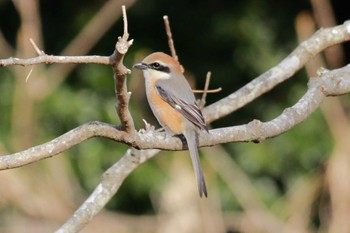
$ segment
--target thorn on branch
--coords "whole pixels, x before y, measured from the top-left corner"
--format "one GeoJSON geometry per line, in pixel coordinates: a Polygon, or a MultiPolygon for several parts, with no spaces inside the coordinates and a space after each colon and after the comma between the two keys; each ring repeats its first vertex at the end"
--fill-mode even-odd
{"type": "Polygon", "coordinates": [[[45,52],[42,50],[40,50],[32,38],[29,39],[29,40],[34,49],[39,56],[44,55],[45,55],[45,52]]]}
{"type": "Polygon", "coordinates": [[[35,67],[31,67],[31,68],[27,76],[26,77],[25,82],[27,83],[32,72],[34,68],[35,67]]]}

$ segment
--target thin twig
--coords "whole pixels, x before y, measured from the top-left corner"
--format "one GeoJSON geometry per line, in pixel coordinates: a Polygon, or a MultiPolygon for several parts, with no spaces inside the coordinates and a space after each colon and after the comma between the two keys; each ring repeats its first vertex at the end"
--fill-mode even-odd
{"type": "Polygon", "coordinates": [[[128,23],[127,18],[126,9],[125,5],[122,5],[122,13],[124,25],[124,30],[123,37],[126,37],[126,41],[127,40],[129,35],[128,30],[128,23]]]}
{"type": "Polygon", "coordinates": [[[165,28],[166,34],[168,39],[168,43],[171,55],[175,60],[179,62],[181,69],[182,73],[186,72],[185,71],[184,67],[181,64],[176,53],[176,51],[173,38],[172,35],[169,19],[167,15],[163,16],[163,17],[165,28]]]}
{"type": "MultiPolygon", "coordinates": [[[[222,89],[220,86],[219,88],[207,90],[206,93],[208,94],[217,93],[223,90],[222,89]]],[[[204,93],[204,90],[195,89],[191,91],[194,93],[199,94],[204,93]]]]}
{"type": "Polygon", "coordinates": [[[209,86],[211,78],[211,73],[212,72],[208,71],[206,76],[206,80],[204,88],[202,97],[198,105],[199,105],[200,110],[201,109],[205,106],[206,102],[206,98],[208,91],[209,86]]]}
{"type": "Polygon", "coordinates": [[[44,54],[46,55],[41,55],[36,57],[28,58],[19,58],[13,57],[5,59],[0,59],[0,67],[10,66],[11,65],[30,66],[38,64],[87,64],[91,63],[94,64],[98,64],[111,65],[112,63],[109,56],[99,56],[95,55],[89,56],[60,56],[48,55],[44,54]]]}
{"type": "Polygon", "coordinates": [[[28,82],[30,75],[31,75],[34,68],[35,67],[31,67],[31,68],[27,76],[26,77],[25,82],[28,82]]]}
{"type": "Polygon", "coordinates": [[[29,39],[29,40],[37,54],[40,56],[41,55],[45,55],[44,51],[40,50],[39,48],[36,44],[32,38],[29,39]]]}
{"type": "Polygon", "coordinates": [[[171,30],[170,25],[169,19],[167,15],[166,14],[163,18],[165,26],[166,34],[168,39],[168,43],[171,54],[172,57],[177,61],[179,61],[177,56],[173,39],[171,30]]]}

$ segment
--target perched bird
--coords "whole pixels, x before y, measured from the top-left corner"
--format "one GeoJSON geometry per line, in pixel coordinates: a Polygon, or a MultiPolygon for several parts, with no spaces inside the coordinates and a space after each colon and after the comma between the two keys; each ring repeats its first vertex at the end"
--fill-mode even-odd
{"type": "Polygon", "coordinates": [[[196,102],[195,97],[189,84],[183,74],[180,64],[170,56],[161,52],[155,52],[146,57],[143,61],[134,65],[134,68],[142,70],[145,78],[146,95],[150,106],[155,116],[162,127],[168,132],[178,135],[182,134],[186,139],[196,177],[200,198],[204,194],[207,198],[207,190],[203,173],[200,163],[198,152],[198,135],[197,130],[199,129],[208,131],[203,115],[196,102]]]}

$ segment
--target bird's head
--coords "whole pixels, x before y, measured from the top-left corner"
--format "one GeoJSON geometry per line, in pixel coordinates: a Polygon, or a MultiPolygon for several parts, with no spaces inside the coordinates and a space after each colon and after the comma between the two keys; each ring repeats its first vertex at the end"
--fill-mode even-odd
{"type": "Polygon", "coordinates": [[[180,64],[175,59],[168,55],[164,53],[160,52],[155,52],[146,57],[142,62],[137,63],[132,67],[142,70],[146,79],[148,78],[155,79],[167,79],[172,77],[172,74],[179,73],[181,74],[181,69],[182,71],[180,64]]]}

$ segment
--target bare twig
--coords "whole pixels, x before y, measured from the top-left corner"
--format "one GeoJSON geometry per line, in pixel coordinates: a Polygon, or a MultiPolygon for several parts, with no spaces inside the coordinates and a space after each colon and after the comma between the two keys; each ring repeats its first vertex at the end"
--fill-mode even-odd
{"type": "MultiPolygon", "coordinates": [[[[219,88],[207,90],[205,92],[208,94],[217,93],[223,90],[222,89],[220,86],[219,88]]],[[[204,93],[204,90],[200,90],[196,89],[191,91],[193,91],[193,93],[204,93]]]]}
{"type": "Polygon", "coordinates": [[[118,105],[116,107],[117,112],[120,119],[123,127],[128,133],[133,134],[135,130],[134,123],[128,108],[129,101],[131,93],[127,91],[126,78],[129,73],[130,75],[130,70],[125,67],[123,63],[123,59],[125,54],[127,53],[128,49],[132,44],[134,40],[128,40],[129,36],[127,26],[128,28],[125,6],[122,6],[124,25],[124,33],[122,37],[118,37],[118,40],[116,44],[116,48],[110,59],[111,59],[114,72],[115,93],[118,105]]]}
{"type": "Polygon", "coordinates": [[[44,55],[45,54],[44,51],[40,50],[38,46],[36,44],[32,38],[29,39],[29,40],[37,54],[40,56],[40,55],[44,55]]]}
{"type": "Polygon", "coordinates": [[[26,82],[28,82],[30,75],[31,75],[34,68],[35,67],[32,67],[29,72],[25,79],[26,82]]]}
{"type": "Polygon", "coordinates": [[[184,67],[181,64],[176,53],[176,51],[173,39],[171,30],[170,25],[169,19],[167,15],[163,16],[163,17],[165,28],[166,34],[168,39],[168,43],[171,55],[175,60],[179,62],[181,69],[182,73],[186,72],[185,71],[184,67]]]}
{"type": "Polygon", "coordinates": [[[168,43],[171,55],[176,61],[179,61],[177,56],[173,39],[171,30],[170,25],[169,19],[167,15],[166,15],[164,16],[163,17],[164,23],[167,37],[168,39],[168,43]]]}
{"type": "Polygon", "coordinates": [[[36,57],[30,58],[13,58],[13,57],[5,59],[0,59],[0,67],[3,67],[13,65],[29,66],[39,64],[71,64],[69,63],[76,64],[86,64],[90,63],[97,64],[111,65],[110,57],[106,56],[95,56],[97,55],[89,56],[60,56],[48,55],[44,54],[36,57]]]}
{"type": "Polygon", "coordinates": [[[206,98],[208,91],[209,86],[211,77],[211,72],[209,72],[211,71],[207,72],[206,80],[204,88],[202,97],[198,105],[199,105],[200,110],[201,109],[205,106],[206,102],[206,98]]]}

